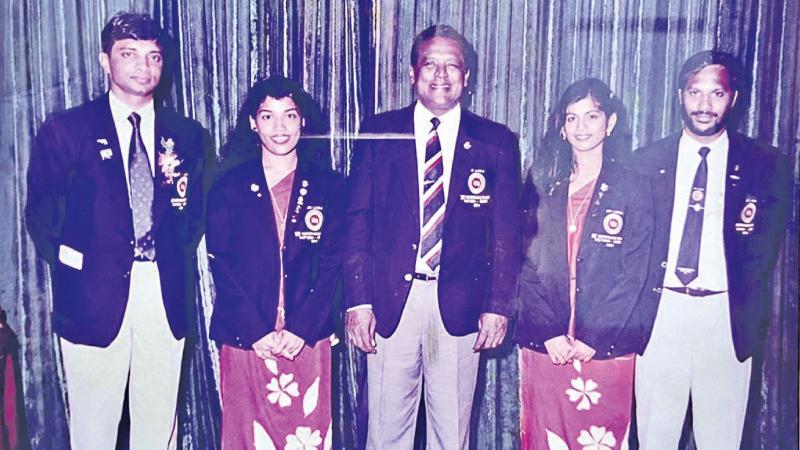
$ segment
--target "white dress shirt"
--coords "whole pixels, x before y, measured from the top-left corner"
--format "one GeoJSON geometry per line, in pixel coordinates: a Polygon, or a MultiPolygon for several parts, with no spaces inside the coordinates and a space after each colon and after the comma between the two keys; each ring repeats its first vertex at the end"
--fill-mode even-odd
{"type": "MultiPolygon", "coordinates": [[[[422,238],[423,214],[424,210],[423,199],[423,189],[425,158],[427,139],[432,126],[431,119],[435,117],[439,117],[440,123],[437,129],[442,151],[443,175],[443,189],[446,203],[447,200],[457,137],[460,123],[461,109],[459,104],[446,113],[440,116],[436,116],[425,107],[421,102],[417,101],[414,110],[414,132],[417,162],[418,190],[420,233],[420,243],[422,238]]],[[[418,245],[415,268],[416,272],[431,274],[430,268],[420,255],[421,249],[418,245]]]]}
{"type": "Polygon", "coordinates": [[[701,161],[699,149],[704,146],[711,149],[706,158],[708,170],[704,215],[698,263],[698,277],[689,284],[689,288],[727,291],[728,287],[723,236],[723,226],[729,141],[727,131],[710,144],[699,143],[684,132],[680,139],[676,169],[675,192],[670,232],[669,246],[664,285],[668,287],[679,287],[683,286],[675,274],[675,269],[688,207],[689,197],[697,168],[701,161]]]}
{"type": "Polygon", "coordinates": [[[151,174],[154,174],[155,123],[154,103],[152,99],[146,104],[138,110],[134,110],[115,96],[113,92],[109,91],[109,99],[110,107],[120,147],[121,156],[123,162],[126,181],[130,196],[129,170],[128,172],[130,144],[133,131],[133,127],[128,118],[133,111],[140,115],[140,132],[143,140],[151,170],[151,174]]]}

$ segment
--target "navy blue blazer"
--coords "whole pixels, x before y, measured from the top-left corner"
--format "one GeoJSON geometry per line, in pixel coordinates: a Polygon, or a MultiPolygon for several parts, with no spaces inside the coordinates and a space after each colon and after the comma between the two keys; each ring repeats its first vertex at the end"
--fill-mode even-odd
{"type": "MultiPolygon", "coordinates": [[[[643,300],[641,295],[645,284],[653,230],[653,199],[648,181],[638,173],[605,159],[589,205],[576,261],[575,337],[596,350],[596,359],[607,359],[644,350],[653,320],[641,313],[643,300]]],[[[567,253],[567,222],[568,180],[562,180],[537,196],[525,206],[526,227],[533,218],[538,230],[526,250],[518,288],[519,313],[514,336],[515,343],[545,353],[544,342],[554,337],[567,334],[570,314],[569,277],[567,253]]]]}
{"type": "MultiPolygon", "coordinates": [[[[511,314],[516,278],[520,261],[519,160],[516,137],[506,127],[462,110],[453,163],[443,227],[443,241],[438,288],[439,305],[444,326],[451,335],[461,336],[477,331],[479,315],[485,311],[507,316],[511,314]],[[485,182],[481,189],[470,191],[467,179],[482,176],[485,182]]],[[[417,165],[412,106],[381,114],[366,120],[361,129],[362,134],[402,133],[407,139],[360,140],[353,157],[348,187],[346,254],[344,261],[345,298],[347,307],[370,303],[376,317],[378,334],[385,337],[392,335],[398,324],[411,286],[419,241],[420,221],[417,165]]]]}
{"type": "MultiPolygon", "coordinates": [[[[790,160],[774,148],[762,145],[738,133],[728,130],[729,142],[723,227],[723,237],[727,266],[728,288],[733,341],[737,357],[741,361],[758,352],[764,336],[771,298],[771,280],[779,248],[785,236],[790,187],[790,160]],[[745,217],[750,211],[754,212],[752,220],[745,217]]],[[[648,315],[655,317],[662,290],[667,257],[675,187],[675,175],[680,134],[678,133],[636,151],[633,160],[633,167],[651,179],[656,200],[654,244],[647,284],[648,315]]]]}
{"type": "MultiPolygon", "coordinates": [[[[50,264],[53,289],[53,326],[60,336],[74,343],[106,347],[118,334],[127,305],[134,252],[134,233],[126,179],[117,135],[107,94],[72,109],[54,114],[42,125],[33,142],[27,179],[26,225],[38,252],[50,264]]],[[[164,305],[171,332],[177,338],[185,337],[187,329],[187,304],[194,299],[195,249],[202,232],[203,188],[204,168],[209,159],[210,148],[207,134],[200,124],[164,108],[155,108],[155,166],[153,216],[153,233],[164,305]],[[169,178],[160,162],[173,157],[181,162],[169,178]]]]}
{"type": "Polygon", "coordinates": [[[209,192],[206,242],[216,293],[211,323],[211,337],[219,343],[249,349],[253,343],[275,329],[277,314],[280,272],[280,252],[284,252],[285,328],[312,346],[320,339],[332,334],[331,310],[336,290],[341,277],[343,181],[339,174],[299,163],[295,173],[287,216],[284,245],[280,249],[271,199],[259,157],[248,160],[225,173],[209,192]]]}

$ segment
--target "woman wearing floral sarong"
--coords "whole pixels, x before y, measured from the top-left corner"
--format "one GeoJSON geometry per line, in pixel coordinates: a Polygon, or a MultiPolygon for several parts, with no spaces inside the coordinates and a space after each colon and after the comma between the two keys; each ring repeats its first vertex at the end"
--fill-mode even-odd
{"type": "Polygon", "coordinates": [[[520,312],[514,339],[519,346],[521,418],[521,441],[523,449],[620,449],[626,440],[631,414],[635,353],[643,351],[652,324],[641,319],[638,313],[640,295],[644,285],[653,227],[653,207],[648,181],[616,162],[611,152],[624,152],[624,107],[602,81],[584,78],[566,89],[552,115],[542,149],[536,155],[533,175],[526,201],[526,254],[519,285],[520,312]]]}
{"type": "Polygon", "coordinates": [[[216,294],[210,335],[220,346],[220,372],[222,411],[222,449],[229,450],[264,448],[331,448],[331,306],[340,275],[342,178],[331,171],[327,150],[302,136],[320,132],[318,111],[314,102],[295,81],[275,77],[257,82],[248,93],[222,155],[220,174],[209,193],[206,241],[216,294]]]}

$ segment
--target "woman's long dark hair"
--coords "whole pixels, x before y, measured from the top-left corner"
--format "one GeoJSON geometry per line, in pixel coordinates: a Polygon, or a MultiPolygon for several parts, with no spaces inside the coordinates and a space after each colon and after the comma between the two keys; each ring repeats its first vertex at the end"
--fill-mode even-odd
{"type": "Polygon", "coordinates": [[[325,135],[327,130],[318,106],[311,96],[294,80],[278,76],[274,76],[256,82],[248,91],[238,114],[236,123],[220,153],[220,158],[224,166],[229,168],[247,159],[261,157],[261,144],[258,134],[251,129],[249,118],[255,119],[260,105],[268,97],[279,99],[288,97],[292,99],[304,121],[299,142],[297,146],[298,164],[305,167],[312,166],[322,170],[331,169],[331,159],[326,139],[319,137],[325,135]]]}
{"type": "Polygon", "coordinates": [[[603,142],[604,159],[616,160],[630,153],[630,134],[627,128],[626,112],[623,104],[620,100],[603,81],[593,78],[586,78],[573,83],[566,88],[549,117],[547,130],[536,152],[531,173],[535,183],[541,188],[548,189],[556,182],[566,180],[574,169],[571,145],[566,140],[562,138],[561,131],[565,123],[567,107],[587,97],[591,97],[597,102],[599,109],[609,117],[615,113],[617,117],[617,122],[611,134],[603,142]]]}

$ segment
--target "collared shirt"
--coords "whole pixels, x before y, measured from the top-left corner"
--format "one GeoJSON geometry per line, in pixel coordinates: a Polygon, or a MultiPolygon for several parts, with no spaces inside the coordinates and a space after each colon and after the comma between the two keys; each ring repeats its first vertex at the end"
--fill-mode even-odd
{"type": "MultiPolygon", "coordinates": [[[[441,116],[436,116],[425,107],[421,102],[417,101],[414,110],[414,133],[416,149],[417,165],[419,209],[420,213],[419,221],[420,243],[422,238],[423,214],[424,209],[423,200],[423,187],[425,158],[427,139],[432,126],[431,119],[435,117],[439,117],[440,123],[437,129],[442,151],[443,175],[443,186],[446,203],[447,200],[457,137],[461,118],[461,108],[459,104],[441,116]]],[[[431,270],[421,257],[421,247],[418,246],[415,268],[416,272],[431,274],[431,270]]]]}
{"type": "Polygon", "coordinates": [[[116,97],[113,92],[109,91],[109,99],[110,107],[117,135],[121,153],[128,190],[130,191],[129,173],[128,169],[129,161],[129,155],[131,138],[133,133],[133,126],[128,118],[133,111],[140,115],[140,130],[150,165],[151,173],[154,174],[155,120],[154,103],[152,99],[146,104],[138,110],[135,110],[116,97]]]}
{"type": "Polygon", "coordinates": [[[704,214],[698,266],[698,277],[690,283],[689,288],[724,291],[728,289],[725,255],[723,237],[723,226],[729,141],[727,132],[723,132],[721,136],[710,144],[699,143],[685,132],[680,138],[676,170],[675,192],[670,232],[669,246],[664,285],[668,287],[678,287],[683,286],[675,274],[676,264],[684,227],[690,194],[696,172],[701,160],[699,149],[704,146],[711,149],[706,158],[708,171],[704,214]]]}

